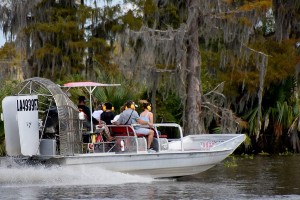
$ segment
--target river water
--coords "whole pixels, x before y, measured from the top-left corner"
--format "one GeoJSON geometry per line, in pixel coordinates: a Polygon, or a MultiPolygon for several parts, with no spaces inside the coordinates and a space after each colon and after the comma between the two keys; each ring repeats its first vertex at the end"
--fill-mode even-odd
{"type": "Polygon", "coordinates": [[[7,160],[0,162],[0,199],[104,199],[108,200],[113,199],[121,199],[125,200],[137,199],[150,200],[161,199],[282,199],[300,199],[300,155],[294,155],[292,156],[272,156],[238,157],[230,157],[209,170],[200,174],[176,179],[162,179],[158,180],[146,177],[131,175],[101,170],[103,169],[84,168],[80,171],[75,171],[68,168],[55,167],[49,168],[41,167],[20,167],[13,164],[7,164],[7,160]]]}

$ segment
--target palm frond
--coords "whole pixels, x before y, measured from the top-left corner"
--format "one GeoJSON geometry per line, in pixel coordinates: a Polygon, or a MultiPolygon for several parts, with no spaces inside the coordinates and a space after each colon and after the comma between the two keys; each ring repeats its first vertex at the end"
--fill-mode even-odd
{"type": "Polygon", "coordinates": [[[257,107],[253,109],[250,112],[244,116],[244,118],[248,121],[249,133],[250,135],[254,135],[256,134],[255,130],[256,132],[257,123],[257,119],[258,107],[257,107]]]}

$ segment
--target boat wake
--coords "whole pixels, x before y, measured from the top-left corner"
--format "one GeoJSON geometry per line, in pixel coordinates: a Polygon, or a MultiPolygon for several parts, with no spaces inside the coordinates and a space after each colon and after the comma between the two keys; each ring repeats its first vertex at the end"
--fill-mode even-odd
{"type": "Polygon", "coordinates": [[[79,168],[52,166],[50,167],[41,165],[37,166],[21,165],[16,163],[10,159],[5,159],[1,158],[0,167],[0,186],[13,187],[17,186],[22,187],[38,185],[39,186],[46,185],[44,186],[75,185],[114,185],[128,183],[150,183],[154,181],[154,179],[149,177],[140,176],[127,174],[105,170],[100,168],[85,166],[79,168]]]}

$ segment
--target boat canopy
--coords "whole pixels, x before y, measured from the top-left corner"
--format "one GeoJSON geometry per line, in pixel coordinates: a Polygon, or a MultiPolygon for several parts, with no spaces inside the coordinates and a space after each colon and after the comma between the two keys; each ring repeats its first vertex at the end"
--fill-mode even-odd
{"type": "Polygon", "coordinates": [[[66,83],[62,86],[65,87],[97,87],[112,86],[120,86],[120,84],[108,84],[93,82],[69,82],[71,83],[66,83]]]}
{"type": "Polygon", "coordinates": [[[90,115],[91,113],[90,120],[91,120],[90,122],[92,126],[91,127],[91,132],[93,132],[92,112],[92,101],[91,103],[92,95],[93,91],[97,88],[95,87],[100,87],[115,86],[119,86],[122,84],[108,84],[93,82],[68,82],[70,83],[66,83],[62,86],[60,87],[64,87],[68,88],[67,91],[71,88],[80,87],[85,87],[89,94],[90,106],[89,104],[90,110],[90,115]]]}

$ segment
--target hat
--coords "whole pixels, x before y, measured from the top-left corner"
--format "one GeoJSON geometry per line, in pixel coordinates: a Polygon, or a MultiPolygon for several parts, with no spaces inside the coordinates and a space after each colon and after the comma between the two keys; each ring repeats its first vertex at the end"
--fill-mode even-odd
{"type": "Polygon", "coordinates": [[[86,100],[85,96],[79,96],[78,101],[80,101],[81,103],[81,101],[85,102],[86,100]]]}
{"type": "Polygon", "coordinates": [[[112,103],[108,102],[104,104],[106,108],[106,109],[111,110],[112,108],[112,103]]]}
{"type": "Polygon", "coordinates": [[[149,102],[146,100],[141,99],[141,100],[138,101],[140,104],[147,103],[149,102]]]}

